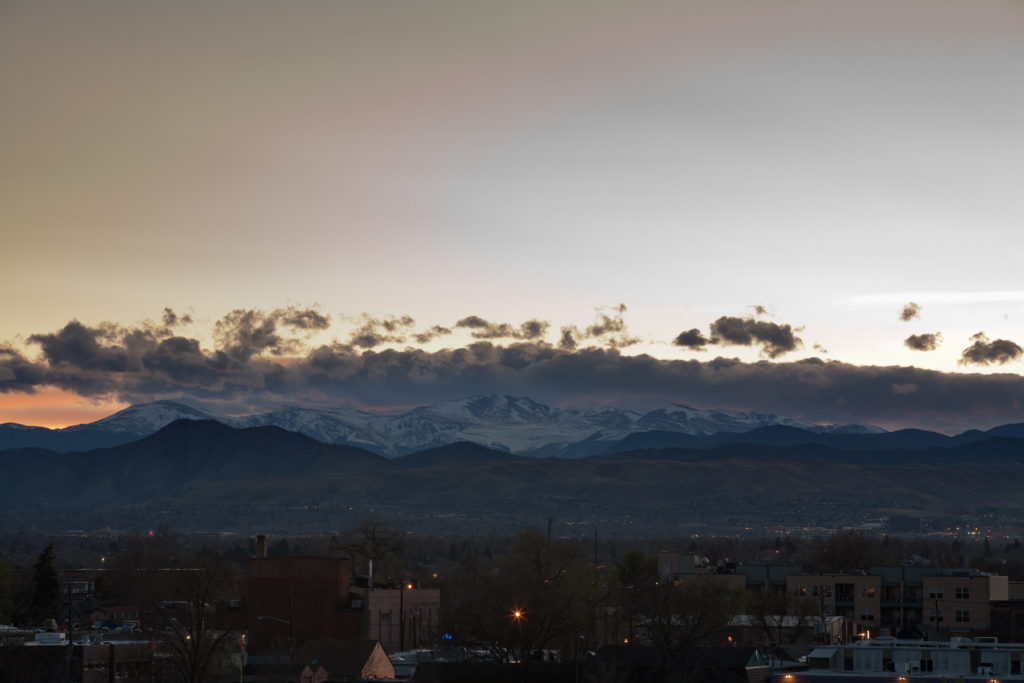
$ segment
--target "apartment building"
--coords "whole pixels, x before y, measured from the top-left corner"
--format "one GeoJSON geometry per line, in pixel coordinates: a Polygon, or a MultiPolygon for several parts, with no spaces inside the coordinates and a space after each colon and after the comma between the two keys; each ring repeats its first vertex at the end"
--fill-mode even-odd
{"type": "Polygon", "coordinates": [[[823,616],[839,616],[855,621],[863,631],[879,628],[882,622],[882,580],[880,576],[861,573],[855,574],[800,574],[787,577],[787,592],[791,597],[810,600],[810,604],[815,605],[823,616]]]}
{"type": "MultiPolygon", "coordinates": [[[[989,635],[993,627],[992,616],[994,606],[1009,611],[1017,602],[1010,600],[1008,577],[988,574],[974,569],[953,569],[912,566],[878,566],[864,572],[805,573],[798,565],[746,565],[724,562],[711,564],[700,557],[673,552],[662,552],[657,556],[660,579],[679,581],[695,575],[713,575],[725,586],[744,589],[751,597],[783,593],[788,597],[801,600],[801,612],[806,613],[809,607],[816,615],[844,617],[856,623],[859,631],[877,633],[882,627],[898,634],[939,639],[961,636],[989,635]]],[[[1002,620],[1014,624],[1018,618],[1015,613],[1002,620]]]]}

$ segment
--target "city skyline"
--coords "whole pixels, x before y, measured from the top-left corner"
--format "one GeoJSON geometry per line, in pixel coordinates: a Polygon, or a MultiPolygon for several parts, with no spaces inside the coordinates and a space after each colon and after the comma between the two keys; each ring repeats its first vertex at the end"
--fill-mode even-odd
{"type": "Polygon", "coordinates": [[[301,3],[289,7],[257,2],[140,7],[131,3],[9,2],[0,6],[0,73],[6,124],[0,131],[0,215],[6,256],[0,278],[0,421],[59,427],[97,419],[131,403],[174,397],[239,413],[281,403],[391,411],[488,392],[523,395],[557,406],[644,406],[667,400],[710,409],[767,411],[814,421],[955,430],[1024,421],[1024,283],[1019,262],[1024,249],[1024,130],[1024,8],[1008,2],[704,4],[678,3],[483,5],[434,1],[419,4],[301,3]]]}

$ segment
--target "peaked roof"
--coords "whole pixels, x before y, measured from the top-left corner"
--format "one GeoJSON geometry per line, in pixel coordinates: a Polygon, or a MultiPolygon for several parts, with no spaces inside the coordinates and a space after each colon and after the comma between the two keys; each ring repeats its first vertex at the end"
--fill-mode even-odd
{"type": "Polygon", "coordinates": [[[309,664],[314,671],[317,666],[322,666],[330,673],[349,673],[360,674],[377,647],[381,648],[382,655],[386,658],[386,654],[378,640],[368,639],[347,640],[333,639],[317,639],[306,642],[298,651],[295,658],[297,664],[309,664]],[[317,665],[312,665],[315,659],[317,665]]]}

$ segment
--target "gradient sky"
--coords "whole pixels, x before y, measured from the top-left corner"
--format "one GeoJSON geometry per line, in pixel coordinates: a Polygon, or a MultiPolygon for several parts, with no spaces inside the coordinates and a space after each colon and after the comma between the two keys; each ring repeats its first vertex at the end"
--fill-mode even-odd
{"type": "Polygon", "coordinates": [[[560,405],[687,403],[696,407],[763,410],[823,421],[955,429],[1024,421],[1024,190],[1024,4],[1013,1],[626,2],[102,2],[4,0],[0,2],[0,288],[0,420],[54,426],[92,420],[130,402],[178,397],[237,413],[281,402],[391,409],[493,391],[526,395],[560,405]],[[681,346],[673,341],[691,329],[712,344],[681,346]],[[450,332],[415,339],[438,325],[450,332]],[[565,327],[577,345],[561,347],[565,327]]]}

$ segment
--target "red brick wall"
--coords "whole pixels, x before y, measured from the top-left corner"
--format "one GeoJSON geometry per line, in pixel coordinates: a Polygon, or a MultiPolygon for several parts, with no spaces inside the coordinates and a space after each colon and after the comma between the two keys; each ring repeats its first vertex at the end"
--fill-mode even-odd
{"type": "Polygon", "coordinates": [[[349,561],[343,559],[317,557],[273,557],[248,559],[245,584],[248,609],[248,628],[253,650],[268,649],[274,645],[287,647],[290,633],[294,633],[296,646],[311,638],[356,638],[360,636],[359,613],[348,608],[350,573],[349,561]]]}

